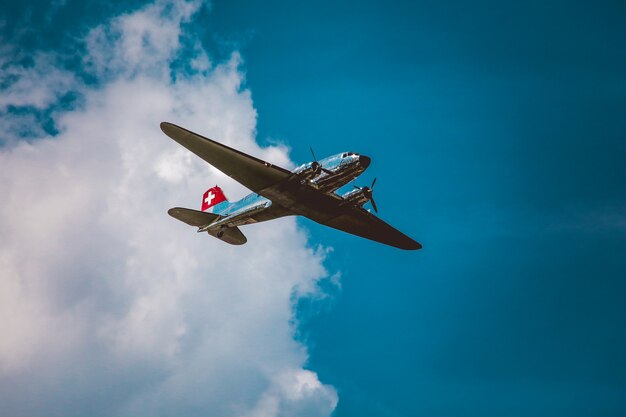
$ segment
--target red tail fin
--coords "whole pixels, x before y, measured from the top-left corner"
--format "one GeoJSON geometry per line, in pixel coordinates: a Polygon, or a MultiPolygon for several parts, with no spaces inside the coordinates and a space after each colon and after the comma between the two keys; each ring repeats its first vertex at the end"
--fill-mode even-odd
{"type": "Polygon", "coordinates": [[[228,201],[220,187],[216,186],[211,188],[205,192],[203,196],[201,210],[206,211],[212,207],[216,205],[225,201],[228,201]]]}

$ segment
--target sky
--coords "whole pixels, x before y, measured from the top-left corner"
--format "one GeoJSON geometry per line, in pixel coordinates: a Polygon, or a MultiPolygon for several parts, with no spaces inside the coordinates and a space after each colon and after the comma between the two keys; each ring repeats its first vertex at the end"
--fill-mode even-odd
{"type": "Polygon", "coordinates": [[[0,5],[0,388],[0,414],[16,416],[56,415],[389,416],[616,416],[626,414],[626,168],[626,6],[621,2],[433,2],[125,1],[116,3],[24,0],[0,5]],[[165,137],[157,126],[165,119],[288,168],[310,160],[310,145],[319,157],[352,150],[372,157],[372,164],[356,183],[363,186],[375,179],[379,216],[423,244],[422,251],[406,252],[344,234],[297,217],[245,227],[248,244],[232,248],[190,229],[165,215],[170,206],[199,207],[202,192],[218,182],[232,201],[247,191],[165,137]]]}

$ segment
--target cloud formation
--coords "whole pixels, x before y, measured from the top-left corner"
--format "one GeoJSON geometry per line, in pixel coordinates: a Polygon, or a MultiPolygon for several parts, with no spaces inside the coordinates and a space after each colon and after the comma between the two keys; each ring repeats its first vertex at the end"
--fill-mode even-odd
{"type": "Polygon", "coordinates": [[[77,74],[55,67],[55,55],[40,53],[28,69],[10,61],[7,65],[15,76],[3,84],[2,99],[4,147],[0,149],[0,276],[0,415],[58,415],[121,416],[130,415],[329,416],[338,401],[335,389],[321,383],[314,372],[305,369],[307,348],[293,339],[293,298],[316,292],[316,282],[324,277],[324,251],[311,249],[292,217],[245,229],[250,242],[242,247],[227,246],[168,217],[165,211],[174,205],[197,207],[203,191],[218,182],[232,200],[246,194],[244,189],[165,137],[159,130],[159,121],[170,120],[283,166],[292,166],[284,146],[260,147],[255,141],[256,114],[249,91],[242,88],[241,58],[236,52],[225,62],[215,63],[196,45],[190,72],[171,74],[172,63],[180,51],[181,27],[192,18],[200,2],[159,1],[95,27],[85,38],[86,53],[81,70],[99,81],[87,86],[77,74]],[[38,127],[25,135],[24,124],[37,121],[6,108],[49,108],[69,91],[82,97],[75,109],[52,111],[58,134],[51,137],[38,127]]]}

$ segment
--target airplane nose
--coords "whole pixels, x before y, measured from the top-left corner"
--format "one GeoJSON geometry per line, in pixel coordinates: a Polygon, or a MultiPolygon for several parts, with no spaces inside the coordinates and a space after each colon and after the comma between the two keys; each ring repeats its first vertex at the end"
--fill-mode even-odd
{"type": "Polygon", "coordinates": [[[359,161],[360,165],[364,167],[365,170],[371,163],[371,158],[368,157],[364,155],[360,155],[359,157],[359,161]]]}

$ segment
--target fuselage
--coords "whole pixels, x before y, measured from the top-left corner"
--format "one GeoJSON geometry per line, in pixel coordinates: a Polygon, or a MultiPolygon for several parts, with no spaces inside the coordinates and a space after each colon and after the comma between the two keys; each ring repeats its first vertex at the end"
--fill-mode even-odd
{"type": "MultiPolygon", "coordinates": [[[[351,152],[344,152],[320,160],[301,165],[293,170],[293,177],[288,182],[300,185],[305,184],[322,191],[330,198],[335,199],[343,198],[334,192],[361,174],[369,165],[371,161],[369,157],[351,152]]],[[[279,196],[271,200],[256,193],[252,193],[235,202],[216,205],[213,213],[221,216],[218,220],[200,230],[218,229],[225,226],[237,226],[265,221],[288,215],[304,215],[314,220],[321,215],[311,210],[310,206],[304,205],[300,207],[289,204],[281,204],[279,196]]],[[[322,209],[319,213],[326,213],[322,209]]]]}

